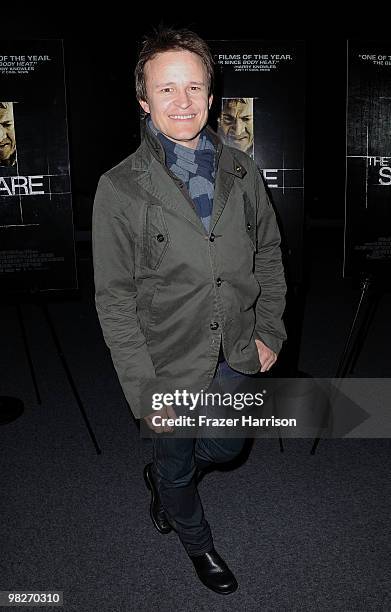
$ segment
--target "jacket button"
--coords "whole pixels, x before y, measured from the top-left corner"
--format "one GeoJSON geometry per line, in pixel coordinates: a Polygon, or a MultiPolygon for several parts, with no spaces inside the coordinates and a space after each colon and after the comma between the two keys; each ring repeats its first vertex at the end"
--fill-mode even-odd
{"type": "Polygon", "coordinates": [[[247,225],[247,229],[250,230],[251,230],[252,226],[249,222],[247,225]]]}
{"type": "Polygon", "coordinates": [[[210,329],[213,330],[217,330],[219,326],[218,322],[212,322],[210,325],[210,329]]]}
{"type": "Polygon", "coordinates": [[[217,278],[216,280],[216,284],[219,288],[221,286],[222,282],[221,278],[217,278]]]}
{"type": "Polygon", "coordinates": [[[212,243],[215,239],[215,235],[212,233],[209,238],[209,239],[212,243]]]}
{"type": "Polygon", "coordinates": [[[241,167],[239,166],[236,167],[236,172],[240,172],[241,171],[241,167]]]}
{"type": "Polygon", "coordinates": [[[165,240],[164,235],[160,234],[159,233],[156,237],[159,242],[161,242],[165,240]]]}

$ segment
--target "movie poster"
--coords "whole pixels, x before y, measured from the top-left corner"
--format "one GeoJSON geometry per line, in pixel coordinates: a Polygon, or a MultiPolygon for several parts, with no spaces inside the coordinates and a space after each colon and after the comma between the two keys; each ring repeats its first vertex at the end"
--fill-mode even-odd
{"type": "Polygon", "coordinates": [[[216,97],[219,101],[219,109],[215,108],[217,132],[225,143],[247,153],[254,159],[264,179],[279,220],[287,279],[298,284],[302,279],[302,247],[304,216],[304,142],[305,80],[304,45],[300,42],[274,42],[261,41],[209,41],[214,56],[216,75],[216,97]]]}
{"type": "Polygon", "coordinates": [[[40,41],[1,41],[0,46],[0,285],[3,291],[27,291],[71,289],[77,287],[69,162],[64,75],[63,49],[61,40],[44,40],[40,41]]]}
{"type": "Polygon", "coordinates": [[[346,159],[345,237],[344,276],[358,273],[391,274],[391,252],[391,43],[348,42],[347,136],[346,159]]]}

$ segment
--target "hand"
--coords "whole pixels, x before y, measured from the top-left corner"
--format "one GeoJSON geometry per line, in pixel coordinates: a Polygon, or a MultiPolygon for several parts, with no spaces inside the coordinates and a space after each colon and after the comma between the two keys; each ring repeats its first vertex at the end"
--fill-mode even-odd
{"type": "Polygon", "coordinates": [[[166,418],[176,418],[176,414],[172,406],[165,406],[158,411],[154,411],[150,415],[143,417],[143,419],[149,428],[157,433],[170,432],[174,431],[174,427],[167,425],[168,424],[162,425],[154,425],[152,422],[152,418],[158,414],[160,418],[159,421],[166,418]]]}
{"type": "Polygon", "coordinates": [[[258,350],[259,359],[261,366],[260,372],[264,372],[268,371],[277,360],[277,354],[268,347],[259,339],[254,339],[258,350]]]}

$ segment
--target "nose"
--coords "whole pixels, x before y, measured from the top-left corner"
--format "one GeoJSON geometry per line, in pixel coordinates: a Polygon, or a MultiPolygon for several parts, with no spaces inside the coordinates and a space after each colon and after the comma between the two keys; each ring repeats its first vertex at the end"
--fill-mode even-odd
{"type": "Polygon", "coordinates": [[[177,95],[175,102],[177,106],[184,109],[191,105],[191,101],[188,94],[186,90],[184,89],[185,90],[180,90],[177,95]]]}
{"type": "Polygon", "coordinates": [[[6,130],[4,128],[0,123],[0,142],[6,138],[7,136],[6,130]]]}
{"type": "Polygon", "coordinates": [[[238,118],[235,122],[234,127],[235,136],[237,137],[242,135],[243,131],[243,124],[241,120],[239,119],[238,118]]]}

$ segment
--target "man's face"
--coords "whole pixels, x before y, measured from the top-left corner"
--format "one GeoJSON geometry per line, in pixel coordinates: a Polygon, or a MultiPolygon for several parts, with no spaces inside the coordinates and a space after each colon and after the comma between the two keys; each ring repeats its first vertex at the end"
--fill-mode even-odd
{"type": "Polygon", "coordinates": [[[197,147],[200,132],[207,123],[209,110],[214,96],[208,96],[208,87],[206,70],[201,59],[197,54],[184,50],[168,51],[160,53],[146,63],[144,70],[146,83],[147,101],[140,101],[140,104],[145,112],[149,113],[156,128],[172,141],[193,149],[197,147]]]}
{"type": "Polygon", "coordinates": [[[248,150],[253,144],[253,98],[244,98],[243,101],[234,99],[224,101],[223,108],[219,124],[219,130],[223,138],[229,145],[244,151],[248,150]]]}
{"type": "Polygon", "coordinates": [[[0,107],[0,163],[6,162],[14,152],[16,147],[15,140],[15,134],[13,112],[13,107],[11,103],[7,103],[7,108],[0,107]]]}

